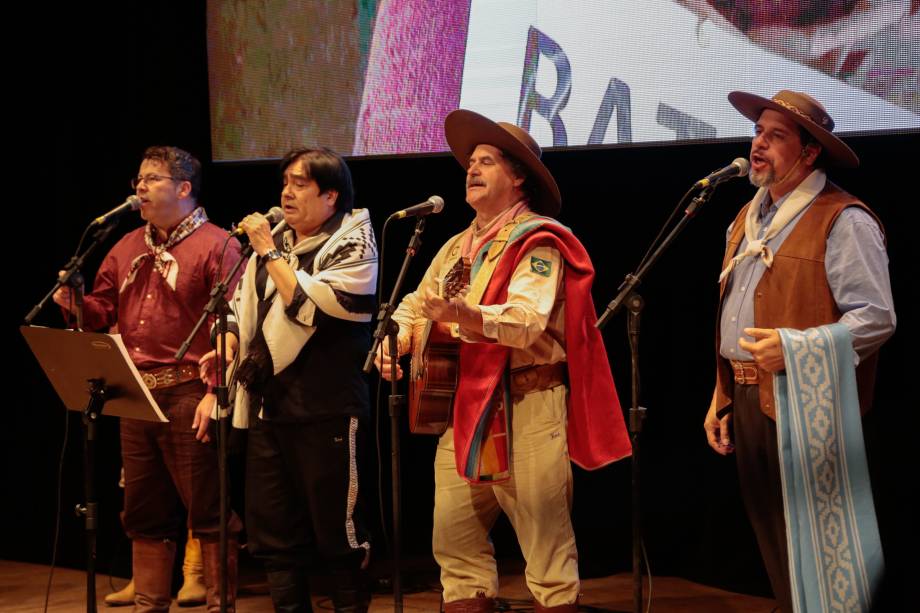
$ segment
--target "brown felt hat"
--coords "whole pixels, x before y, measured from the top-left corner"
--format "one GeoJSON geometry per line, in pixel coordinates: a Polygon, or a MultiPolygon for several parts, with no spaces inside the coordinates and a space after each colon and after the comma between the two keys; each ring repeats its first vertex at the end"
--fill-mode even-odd
{"type": "Polygon", "coordinates": [[[454,156],[465,170],[468,166],[470,156],[477,146],[482,144],[494,146],[520,161],[527,169],[530,176],[538,185],[530,205],[535,212],[550,216],[556,216],[561,208],[561,195],[556,181],[541,160],[541,148],[527,132],[516,125],[504,122],[495,122],[477,113],[467,110],[459,109],[450,113],[445,120],[445,136],[454,156]]]}
{"type": "Polygon", "coordinates": [[[809,132],[820,144],[828,161],[838,166],[855,169],[859,164],[859,159],[850,147],[832,133],[834,122],[822,104],[808,94],[783,89],[770,99],[746,92],[734,91],[728,95],[729,102],[743,115],[754,122],[758,121],[763,110],[769,109],[782,113],[809,132]]]}

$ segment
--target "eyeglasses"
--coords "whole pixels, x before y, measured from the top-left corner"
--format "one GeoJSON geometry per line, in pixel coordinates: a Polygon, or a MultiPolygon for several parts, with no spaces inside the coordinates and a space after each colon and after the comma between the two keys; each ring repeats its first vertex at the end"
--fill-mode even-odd
{"type": "Polygon", "coordinates": [[[175,181],[179,181],[182,179],[177,179],[173,177],[154,174],[153,173],[142,176],[135,177],[130,180],[130,185],[132,189],[136,189],[139,184],[143,182],[148,185],[167,179],[175,181]]]}

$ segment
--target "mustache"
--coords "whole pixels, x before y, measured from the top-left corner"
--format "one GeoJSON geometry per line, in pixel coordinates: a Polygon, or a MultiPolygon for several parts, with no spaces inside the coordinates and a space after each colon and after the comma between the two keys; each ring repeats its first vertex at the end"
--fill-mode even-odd
{"type": "Polygon", "coordinates": [[[467,187],[476,186],[485,186],[485,182],[482,180],[478,178],[472,178],[467,181],[466,184],[467,187]]]}

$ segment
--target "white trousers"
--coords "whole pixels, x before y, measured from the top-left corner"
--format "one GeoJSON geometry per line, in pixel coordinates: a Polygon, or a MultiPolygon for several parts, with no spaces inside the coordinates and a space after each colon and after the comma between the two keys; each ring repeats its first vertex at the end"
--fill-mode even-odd
{"type": "Polygon", "coordinates": [[[500,511],[505,511],[516,533],[526,563],[525,576],[528,587],[538,603],[547,607],[575,603],[579,590],[576,544],[570,516],[572,496],[572,473],[567,447],[566,424],[566,386],[559,387],[532,393],[514,406],[512,416],[512,478],[501,484],[469,484],[458,475],[455,466],[453,430],[449,428],[439,441],[435,462],[435,494],[433,551],[440,568],[445,603],[484,595],[495,598],[498,592],[498,579],[493,547],[489,533],[500,511]]]}

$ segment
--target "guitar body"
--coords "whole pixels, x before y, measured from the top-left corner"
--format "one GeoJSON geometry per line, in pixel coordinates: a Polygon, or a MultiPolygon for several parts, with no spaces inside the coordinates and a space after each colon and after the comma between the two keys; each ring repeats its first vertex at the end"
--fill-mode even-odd
{"type": "MultiPolygon", "coordinates": [[[[447,324],[429,321],[413,339],[409,386],[409,428],[412,433],[441,435],[451,425],[453,401],[459,380],[459,361],[461,341],[451,335],[447,324]]],[[[469,283],[470,263],[462,257],[441,282],[440,295],[449,299],[459,294],[469,283]]]]}

